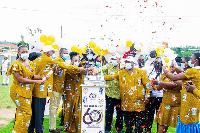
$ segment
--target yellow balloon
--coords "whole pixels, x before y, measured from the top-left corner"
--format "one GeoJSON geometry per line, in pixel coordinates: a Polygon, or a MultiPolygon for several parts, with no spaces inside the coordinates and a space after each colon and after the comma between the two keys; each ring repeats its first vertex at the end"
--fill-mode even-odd
{"type": "Polygon", "coordinates": [[[96,53],[102,49],[98,46],[95,46],[93,49],[95,53],[96,53]]]}
{"type": "Polygon", "coordinates": [[[108,49],[105,50],[106,54],[109,53],[108,49]]]}
{"type": "Polygon", "coordinates": [[[71,47],[71,51],[74,52],[78,52],[79,50],[78,46],[74,45],[71,47]]]}
{"type": "Polygon", "coordinates": [[[101,55],[101,51],[98,51],[94,53],[98,54],[96,55],[101,55]]]}
{"type": "Polygon", "coordinates": [[[126,43],[127,48],[128,47],[131,47],[132,45],[132,41],[128,40],[126,43]]]}
{"type": "Polygon", "coordinates": [[[164,58],[166,64],[169,63],[169,58],[167,57],[164,58]]]}
{"type": "Polygon", "coordinates": [[[106,50],[102,50],[101,55],[104,56],[106,55],[106,50]]]}
{"type": "Polygon", "coordinates": [[[53,44],[55,41],[55,37],[53,35],[49,35],[47,39],[47,40],[52,42],[53,44]]]}
{"type": "Polygon", "coordinates": [[[141,52],[141,49],[136,50],[139,52],[141,52]]]}
{"type": "Polygon", "coordinates": [[[83,56],[81,55],[86,52],[85,48],[80,48],[78,51],[79,55],[83,56]]]}
{"type": "Polygon", "coordinates": [[[92,48],[93,48],[97,45],[96,44],[94,41],[90,41],[89,43],[89,47],[92,48]]]}
{"type": "Polygon", "coordinates": [[[47,40],[47,36],[45,35],[41,35],[40,37],[40,41],[45,43],[47,40]]]}
{"type": "Polygon", "coordinates": [[[59,49],[59,46],[56,44],[52,45],[52,46],[56,51],[56,53],[59,49]]]}
{"type": "Polygon", "coordinates": [[[157,48],[156,47],[156,51],[155,49],[157,56],[155,57],[162,57],[164,54],[164,48],[160,46],[157,48]]]}
{"type": "Polygon", "coordinates": [[[52,45],[52,42],[50,41],[46,41],[45,43],[45,47],[47,45],[52,45]]]}

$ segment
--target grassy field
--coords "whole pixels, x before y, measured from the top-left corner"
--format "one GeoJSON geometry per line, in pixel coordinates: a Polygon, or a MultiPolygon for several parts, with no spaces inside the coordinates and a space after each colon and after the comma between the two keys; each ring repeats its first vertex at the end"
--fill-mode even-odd
{"type": "MultiPolygon", "coordinates": [[[[0,133],[6,133],[11,132],[14,124],[14,120],[12,120],[11,123],[1,130],[0,133]]],[[[45,128],[44,133],[49,133],[48,129],[49,125],[49,117],[47,116],[45,116],[44,121],[44,126],[45,128]]],[[[152,133],[156,133],[157,131],[156,127],[157,123],[154,122],[152,129],[152,133]]],[[[63,129],[63,127],[61,126],[59,126],[60,120],[60,118],[57,118],[57,128],[59,129],[63,129]]],[[[175,133],[175,128],[170,128],[172,127],[169,128],[167,133],[175,133]]],[[[115,128],[112,128],[112,133],[116,133],[115,128]]],[[[125,133],[125,126],[123,130],[125,133]]],[[[114,122],[115,124],[115,119],[114,122]]]]}
{"type": "MultiPolygon", "coordinates": [[[[3,108],[8,108],[6,109],[15,108],[15,106],[11,99],[10,100],[9,91],[9,87],[12,83],[13,79],[12,81],[12,76],[10,76],[10,81],[9,86],[1,86],[2,82],[2,76],[0,76],[0,109],[3,108]]],[[[8,133],[12,131],[14,123],[14,118],[7,126],[2,129],[1,127],[0,129],[0,133],[8,133]]],[[[48,132],[49,122],[49,117],[47,116],[45,116],[44,121],[44,125],[45,129],[44,133],[50,133],[48,132]]],[[[157,123],[154,122],[153,125],[152,129],[152,133],[156,133],[157,131],[157,127],[156,129],[157,123]]],[[[175,133],[175,128],[172,128],[170,126],[167,133],[175,133]]],[[[57,118],[57,128],[62,129],[63,129],[63,127],[58,125],[60,122],[60,118],[57,118]]],[[[115,133],[115,129],[113,127],[112,129],[112,133],[115,133]]],[[[114,126],[115,120],[114,118],[113,124],[114,126]]],[[[125,130],[125,126],[123,130],[124,132],[125,130]]],[[[2,119],[1,117],[0,120],[2,119]]]]}
{"type": "Polygon", "coordinates": [[[15,108],[15,105],[11,99],[9,93],[9,86],[12,84],[13,80],[12,76],[13,75],[9,76],[10,81],[8,86],[1,86],[2,84],[3,78],[2,80],[2,75],[0,75],[0,108],[15,108]]]}

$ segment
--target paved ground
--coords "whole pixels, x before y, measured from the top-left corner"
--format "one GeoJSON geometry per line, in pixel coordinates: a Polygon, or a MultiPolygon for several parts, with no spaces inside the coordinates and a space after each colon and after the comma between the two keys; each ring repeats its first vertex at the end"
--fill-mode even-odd
{"type": "Polygon", "coordinates": [[[15,116],[15,110],[16,112],[15,108],[8,109],[4,108],[0,108],[0,130],[4,127],[9,124],[12,119],[13,121],[13,119],[15,116]]]}

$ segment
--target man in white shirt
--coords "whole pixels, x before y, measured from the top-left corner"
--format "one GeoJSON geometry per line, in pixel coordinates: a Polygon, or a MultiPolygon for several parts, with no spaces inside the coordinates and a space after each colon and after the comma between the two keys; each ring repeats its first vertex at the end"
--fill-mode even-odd
{"type": "Polygon", "coordinates": [[[2,59],[1,73],[3,77],[3,81],[2,86],[7,86],[9,83],[9,76],[7,76],[7,70],[8,70],[10,65],[10,61],[8,59],[8,55],[5,54],[4,57],[3,61],[2,59]]]}

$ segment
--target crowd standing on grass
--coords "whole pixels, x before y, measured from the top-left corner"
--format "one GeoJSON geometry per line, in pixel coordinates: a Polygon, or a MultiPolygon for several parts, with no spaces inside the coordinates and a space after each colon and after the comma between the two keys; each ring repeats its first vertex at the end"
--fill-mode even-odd
{"type": "Polygon", "coordinates": [[[15,122],[12,133],[43,133],[44,129],[43,125],[45,105],[46,105],[46,98],[50,96],[49,119],[49,132],[58,133],[62,131],[56,128],[56,123],[57,113],[61,98],[63,99],[63,111],[60,125],[64,127],[64,131],[77,133],[81,133],[81,129],[82,91],[81,84],[84,84],[84,77],[87,75],[102,75],[106,81],[107,85],[105,94],[106,96],[105,133],[110,133],[112,126],[114,109],[116,109],[116,120],[115,127],[117,133],[123,133],[123,123],[125,123],[126,133],[140,133],[144,132],[151,133],[152,124],[154,119],[157,124],[157,133],[166,133],[169,126],[176,127],[176,133],[200,133],[200,123],[199,119],[200,103],[200,53],[193,54],[192,57],[185,57],[179,62],[172,60],[169,66],[166,65],[162,57],[157,57],[153,59],[152,63],[146,64],[147,59],[144,55],[140,55],[137,59],[134,54],[128,54],[125,58],[121,58],[120,54],[116,53],[109,57],[109,61],[103,56],[97,55],[89,47],[83,55],[76,52],[70,52],[65,48],[61,48],[57,57],[55,55],[56,50],[51,45],[43,46],[43,53],[29,53],[28,47],[24,45],[20,45],[18,49],[18,58],[9,66],[8,58],[5,54],[2,64],[1,72],[4,77],[2,86],[8,84],[9,80],[6,81],[7,76],[13,75],[13,82],[10,88],[10,96],[16,106],[15,122]],[[71,59],[71,63],[66,61],[71,59]],[[156,118],[154,116],[156,112],[156,118]]]}

